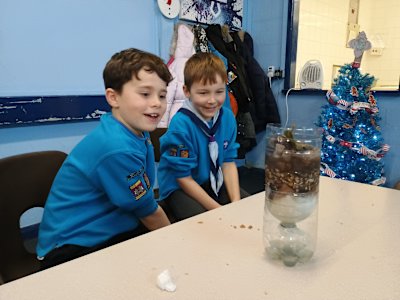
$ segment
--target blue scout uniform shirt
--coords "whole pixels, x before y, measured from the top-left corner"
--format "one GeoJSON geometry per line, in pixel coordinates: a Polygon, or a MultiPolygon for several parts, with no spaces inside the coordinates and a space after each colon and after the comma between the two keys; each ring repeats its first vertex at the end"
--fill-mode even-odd
{"type": "Polygon", "coordinates": [[[50,251],[65,244],[71,244],[89,247],[97,245],[120,233],[135,229],[139,223],[139,218],[145,217],[155,212],[158,206],[154,199],[153,188],[155,177],[154,150],[148,133],[146,131],[143,137],[137,137],[109,113],[102,116],[100,125],[77,145],[69,155],[57,174],[46,203],[43,219],[40,225],[39,236],[37,251],[38,256],[44,256],[50,251]]]}
{"type": "MultiPolygon", "coordinates": [[[[165,199],[174,191],[180,189],[176,179],[191,176],[200,185],[208,181],[210,176],[210,162],[208,146],[209,139],[196,124],[194,124],[190,117],[178,111],[172,119],[167,132],[160,138],[161,156],[157,172],[160,195],[160,199],[165,199]]],[[[220,167],[225,162],[233,162],[237,156],[237,150],[239,146],[236,142],[236,120],[231,110],[221,106],[223,112],[220,126],[215,135],[219,150],[218,160],[220,167]]]]}

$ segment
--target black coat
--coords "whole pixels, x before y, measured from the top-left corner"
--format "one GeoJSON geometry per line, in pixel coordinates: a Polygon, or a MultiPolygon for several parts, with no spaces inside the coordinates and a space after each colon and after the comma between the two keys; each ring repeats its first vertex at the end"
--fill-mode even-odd
{"type": "Polygon", "coordinates": [[[234,41],[228,42],[224,41],[220,25],[216,24],[211,24],[206,29],[207,40],[214,46],[217,51],[227,59],[228,65],[228,74],[234,74],[235,79],[228,83],[228,87],[230,91],[234,96],[238,105],[238,113],[236,117],[237,125],[237,137],[236,141],[239,143],[240,147],[238,151],[238,158],[244,158],[246,153],[252,149],[256,144],[256,135],[254,123],[250,112],[250,108],[252,105],[252,95],[250,90],[243,57],[237,52],[237,47],[234,41]]]}
{"type": "Polygon", "coordinates": [[[238,54],[241,55],[245,63],[245,68],[251,92],[252,92],[253,100],[249,108],[255,127],[256,133],[265,130],[266,123],[280,123],[281,121],[276,101],[270,86],[268,78],[267,78],[263,69],[254,57],[253,46],[253,40],[249,33],[245,32],[243,42],[240,38],[238,32],[231,33],[231,35],[237,47],[238,54]]]}
{"type": "Polygon", "coordinates": [[[245,66],[245,62],[242,56],[237,52],[237,48],[234,41],[230,42],[225,42],[222,35],[221,26],[218,24],[210,24],[206,29],[206,34],[209,42],[227,59],[228,63],[228,73],[231,72],[235,74],[238,77],[230,83],[229,82],[229,87],[232,91],[238,103],[238,107],[239,111],[244,112],[249,112],[249,104],[252,100],[251,90],[249,89],[247,76],[245,66]]]}

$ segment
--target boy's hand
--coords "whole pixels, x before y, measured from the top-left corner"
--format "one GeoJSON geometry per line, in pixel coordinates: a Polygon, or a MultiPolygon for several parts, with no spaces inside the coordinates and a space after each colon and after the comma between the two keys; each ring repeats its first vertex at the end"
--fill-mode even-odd
{"type": "Polygon", "coordinates": [[[184,192],[195,200],[200,204],[206,209],[209,210],[221,207],[221,205],[208,195],[206,191],[190,176],[182,178],[178,178],[177,181],[179,185],[184,192]]]}
{"type": "Polygon", "coordinates": [[[225,186],[229,196],[231,202],[239,201],[241,199],[240,194],[240,189],[238,173],[237,169],[236,164],[235,162],[224,162],[222,166],[222,171],[223,173],[225,186]]]}

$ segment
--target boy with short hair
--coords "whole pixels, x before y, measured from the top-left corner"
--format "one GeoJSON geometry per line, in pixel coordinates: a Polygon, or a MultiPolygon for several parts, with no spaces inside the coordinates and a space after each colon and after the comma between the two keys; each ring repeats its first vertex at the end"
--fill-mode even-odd
{"type": "Polygon", "coordinates": [[[175,217],[180,220],[240,199],[240,191],[237,168],[234,160],[237,156],[237,150],[239,146],[236,142],[236,121],[232,111],[222,106],[226,97],[227,72],[223,61],[215,55],[210,53],[195,53],[186,63],[184,70],[184,93],[188,99],[174,116],[167,131],[160,140],[162,154],[158,169],[158,178],[160,194],[160,199],[165,199],[175,217]]]}
{"type": "Polygon", "coordinates": [[[37,253],[43,269],[47,268],[97,250],[121,241],[170,224],[169,220],[163,210],[154,199],[153,188],[155,173],[154,151],[148,132],[155,130],[166,109],[166,88],[172,77],[167,67],[160,58],[150,53],[131,48],[122,51],[113,55],[106,65],[103,74],[106,100],[111,107],[111,112],[102,116],[100,125],[82,140],[70,153],[57,174],[47,200],[42,221],[40,225],[37,253]]]}

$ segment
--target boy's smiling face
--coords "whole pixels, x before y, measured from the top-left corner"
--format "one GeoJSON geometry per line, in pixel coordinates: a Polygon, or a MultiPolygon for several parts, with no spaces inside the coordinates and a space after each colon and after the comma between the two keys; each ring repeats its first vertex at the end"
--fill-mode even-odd
{"type": "Polygon", "coordinates": [[[199,114],[207,121],[211,120],[224,103],[226,96],[226,84],[219,75],[216,75],[216,83],[205,82],[207,83],[199,82],[194,82],[189,90],[186,86],[183,87],[185,95],[190,99],[193,105],[199,114]]]}
{"type": "Polygon", "coordinates": [[[106,95],[108,102],[111,106],[113,116],[127,127],[131,131],[136,135],[141,136],[143,131],[151,131],[155,130],[166,109],[166,104],[167,84],[154,72],[150,72],[143,69],[138,72],[139,81],[134,75],[130,81],[124,83],[121,93],[118,93],[114,90],[110,88],[106,90],[106,95]]]}

